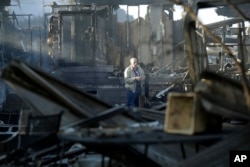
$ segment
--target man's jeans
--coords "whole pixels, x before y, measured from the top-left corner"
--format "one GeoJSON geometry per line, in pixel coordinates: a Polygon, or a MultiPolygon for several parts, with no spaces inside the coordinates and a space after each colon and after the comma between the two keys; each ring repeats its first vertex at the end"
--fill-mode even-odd
{"type": "Polygon", "coordinates": [[[141,92],[140,88],[138,91],[137,89],[135,93],[128,89],[127,92],[127,106],[130,107],[139,107],[139,97],[141,93],[141,92]]]}

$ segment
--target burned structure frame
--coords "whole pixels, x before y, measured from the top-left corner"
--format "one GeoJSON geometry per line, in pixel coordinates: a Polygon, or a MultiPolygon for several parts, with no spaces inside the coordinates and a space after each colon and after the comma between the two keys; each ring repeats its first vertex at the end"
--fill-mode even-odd
{"type": "MultiPolygon", "coordinates": [[[[243,127],[239,127],[231,129],[223,129],[218,133],[203,133],[189,136],[170,134],[163,131],[162,124],[153,123],[140,117],[141,113],[145,114],[158,113],[163,117],[165,116],[165,111],[152,109],[148,111],[142,108],[128,109],[122,106],[118,107],[114,107],[91,95],[81,91],[31,66],[19,61],[14,61],[7,66],[3,72],[2,77],[20,96],[24,100],[32,114],[40,116],[49,116],[53,113],[62,116],[59,120],[60,126],[55,133],[38,136],[35,141],[33,136],[23,135],[28,139],[25,144],[21,145],[18,149],[14,148],[1,157],[0,162],[7,165],[26,165],[35,166],[39,164],[45,165],[53,163],[61,163],[62,158],[72,160],[76,157],[84,153],[94,152],[110,158],[110,166],[113,160],[128,166],[194,166],[228,166],[229,160],[228,153],[234,149],[245,150],[250,148],[249,140],[250,138],[248,124],[243,127]],[[76,143],[80,143],[84,146],[71,151],[67,151],[76,143]]],[[[212,80],[217,77],[209,73],[204,73],[200,75],[204,70],[206,66],[201,65],[205,60],[205,49],[196,45],[202,41],[197,35],[195,20],[187,14],[185,19],[184,26],[186,44],[189,63],[190,76],[194,85],[204,78],[208,80],[212,80]]],[[[206,102],[207,99],[204,92],[200,92],[205,96],[201,96],[203,104],[208,111],[213,111],[217,114],[225,117],[234,118],[244,118],[244,121],[249,121],[249,114],[244,102],[239,106],[243,108],[243,112],[236,114],[230,114],[230,110],[219,104],[218,108],[213,101],[206,102]]],[[[220,1],[197,1],[194,7],[208,7],[221,5],[220,1]]],[[[240,86],[233,84],[229,81],[229,86],[244,95],[240,86]]],[[[237,104],[233,109],[238,108],[237,104]]],[[[242,3],[248,1],[239,1],[242,3]]],[[[102,164],[104,167],[104,158],[102,164]]],[[[163,122],[159,118],[159,122],[163,122]]]]}

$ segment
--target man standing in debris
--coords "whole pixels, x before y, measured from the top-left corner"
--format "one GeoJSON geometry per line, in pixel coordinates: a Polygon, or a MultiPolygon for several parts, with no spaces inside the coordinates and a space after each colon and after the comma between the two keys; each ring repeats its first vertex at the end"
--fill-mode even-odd
{"type": "Polygon", "coordinates": [[[125,87],[127,90],[127,106],[130,107],[139,107],[139,98],[141,94],[142,90],[142,85],[145,78],[145,75],[143,70],[138,64],[138,63],[137,59],[133,57],[133,58],[130,59],[130,65],[125,69],[124,73],[125,87]]]}

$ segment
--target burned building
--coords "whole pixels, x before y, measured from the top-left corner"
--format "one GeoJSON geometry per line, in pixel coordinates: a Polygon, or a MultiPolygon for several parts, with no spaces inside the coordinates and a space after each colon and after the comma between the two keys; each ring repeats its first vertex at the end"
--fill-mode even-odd
{"type": "MultiPolygon", "coordinates": [[[[97,166],[131,166],[135,167],[186,166],[228,166],[232,161],[232,152],[249,151],[249,109],[248,62],[247,46],[245,41],[248,37],[244,32],[245,15],[212,24],[204,25],[197,19],[198,11],[205,8],[211,7],[232,6],[229,2],[200,0],[191,2],[151,0],[123,1],[117,1],[79,0],[72,4],[63,5],[52,3],[52,13],[47,15],[48,19],[46,26],[48,38],[43,42],[48,44],[47,56],[51,71],[45,71],[33,64],[19,59],[11,61],[2,70],[1,78],[22,101],[17,124],[1,124],[1,148],[0,164],[4,166],[89,166],[92,162],[97,166]],[[148,107],[128,108],[122,104],[124,99],[124,89],[122,72],[130,56],[136,56],[149,76],[148,85],[149,91],[157,90],[155,97],[164,99],[159,103],[148,107]],[[124,22],[117,22],[117,10],[120,4],[131,5],[149,4],[147,17],[124,22]],[[230,36],[225,28],[230,24],[241,24],[234,32],[238,31],[237,36],[237,56],[230,50],[230,46],[225,42],[230,36]],[[180,22],[181,27],[175,28],[176,24],[171,17],[171,8],[175,3],[182,6],[185,10],[184,17],[180,22]],[[221,56],[214,66],[209,62],[208,47],[216,54],[215,46],[220,48],[221,56]],[[226,56],[230,56],[233,63],[223,69],[226,56]],[[174,38],[174,33],[181,29],[178,39],[174,38]]],[[[236,4],[250,4],[243,0],[236,4]]]]}
{"type": "MultiPolygon", "coordinates": [[[[49,22],[48,43],[50,47],[49,53],[53,61],[54,68],[60,73],[58,77],[62,79],[66,82],[76,86],[84,91],[90,92],[112,104],[120,104],[124,103],[125,97],[123,78],[122,72],[129,62],[130,57],[137,57],[140,63],[145,69],[150,77],[152,72],[157,73],[152,69],[158,69],[178,58],[173,56],[173,21],[165,11],[170,9],[171,4],[165,3],[159,5],[155,2],[149,5],[148,9],[149,13],[144,18],[140,17],[131,21],[118,22],[117,15],[118,6],[121,2],[110,5],[100,5],[97,3],[80,2],[76,5],[52,5],[52,15],[49,22]],[[122,95],[117,97],[117,91],[122,95]]],[[[152,75],[152,84],[158,86],[158,92],[160,82],[155,79],[156,75],[152,75]]],[[[170,79],[162,81],[167,84],[170,79]]],[[[133,4],[138,6],[138,1],[133,4]]],[[[150,92],[151,96],[154,93],[150,92]]]]}

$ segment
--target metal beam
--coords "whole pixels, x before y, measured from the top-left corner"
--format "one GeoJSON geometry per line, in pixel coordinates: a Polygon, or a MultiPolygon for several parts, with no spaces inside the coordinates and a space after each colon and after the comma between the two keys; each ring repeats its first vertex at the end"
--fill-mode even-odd
{"type": "Polygon", "coordinates": [[[104,129],[106,128],[100,129],[96,128],[84,129],[68,134],[69,133],[63,133],[58,134],[59,139],[63,141],[67,141],[81,143],[85,145],[90,145],[92,144],[96,146],[106,145],[137,144],[165,144],[184,143],[207,142],[223,140],[225,138],[230,135],[234,131],[223,131],[220,133],[209,133],[201,135],[187,136],[183,135],[171,134],[165,132],[160,128],[141,127],[143,128],[130,128],[132,129],[124,128],[114,128],[104,129]],[[91,136],[88,135],[91,134],[91,136]]]}
{"type": "MultiPolygon", "coordinates": [[[[228,6],[228,3],[224,2],[226,1],[216,0],[196,0],[195,3],[198,8],[206,8],[213,7],[224,6],[228,6]]],[[[229,2],[233,4],[239,5],[240,4],[249,3],[249,0],[230,0],[229,2]]]]}
{"type": "Polygon", "coordinates": [[[86,5],[90,5],[94,3],[94,4],[99,5],[127,5],[131,6],[142,5],[157,4],[172,5],[173,5],[173,3],[167,0],[105,0],[107,1],[103,0],[79,0],[77,1],[86,5]]]}
{"type": "Polygon", "coordinates": [[[206,24],[206,26],[210,29],[212,29],[222,27],[227,25],[231,26],[233,24],[239,23],[245,21],[241,18],[231,18],[233,19],[228,19],[221,21],[216,22],[214,23],[206,24]]]}

